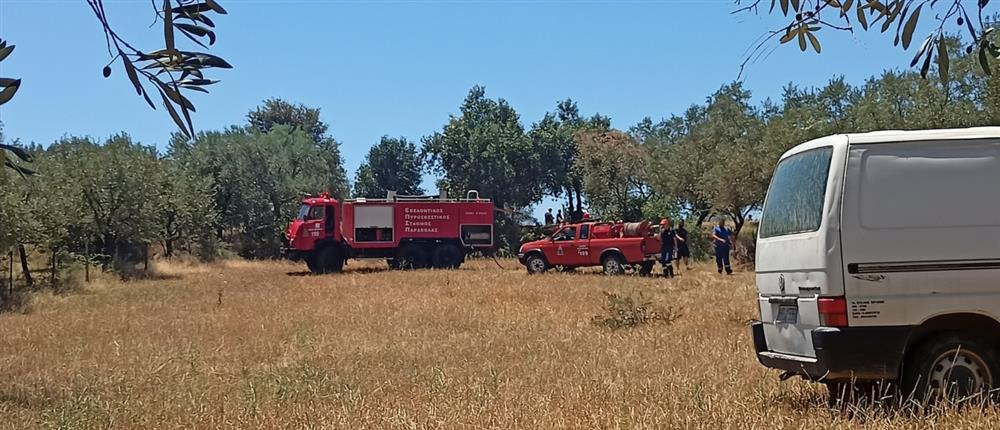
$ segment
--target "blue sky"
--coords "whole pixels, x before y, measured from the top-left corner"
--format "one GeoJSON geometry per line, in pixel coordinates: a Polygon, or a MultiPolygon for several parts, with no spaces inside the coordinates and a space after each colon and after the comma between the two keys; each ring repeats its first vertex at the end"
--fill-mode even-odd
{"type": "MultiPolygon", "coordinates": [[[[647,115],[658,119],[700,102],[721,85],[736,78],[745,49],[766,30],[781,24],[775,17],[729,14],[736,6],[730,0],[590,1],[436,1],[222,0],[230,15],[217,19],[219,40],[212,51],[233,63],[235,70],[213,72],[211,77],[221,79],[208,96],[193,96],[198,111],[194,119],[198,129],[216,129],[243,122],[246,112],[270,96],[319,107],[341,145],[350,178],[368,150],[382,135],[405,136],[415,141],[439,129],[455,112],[471,85],[485,85],[488,96],[505,98],[518,110],[526,128],[567,96],[577,101],[584,115],[599,112],[612,118],[614,127],[625,129],[647,115]]],[[[0,109],[7,136],[47,144],[66,134],[102,137],[124,130],[140,141],[163,148],[174,126],[164,111],[151,111],[135,93],[119,67],[110,79],[101,78],[101,68],[110,60],[99,24],[83,0],[0,0],[0,37],[18,45],[15,53],[0,65],[0,76],[24,78],[18,97],[0,109]]],[[[889,38],[822,31],[823,54],[805,53],[786,45],[749,69],[744,82],[758,99],[778,96],[787,82],[820,86],[836,74],[856,83],[887,68],[905,67],[910,54],[892,46],[889,38]]],[[[150,26],[153,17],[149,0],[104,0],[114,26],[141,49],[155,50],[162,42],[162,32],[150,26]]]]}

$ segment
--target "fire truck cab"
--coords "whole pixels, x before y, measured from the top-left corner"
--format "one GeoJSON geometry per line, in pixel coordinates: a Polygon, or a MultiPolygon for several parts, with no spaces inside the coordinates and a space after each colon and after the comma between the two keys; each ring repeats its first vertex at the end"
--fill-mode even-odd
{"type": "Polygon", "coordinates": [[[325,193],[317,197],[306,197],[297,217],[288,225],[286,255],[291,258],[304,260],[311,271],[318,273],[339,272],[349,258],[385,259],[392,268],[410,269],[423,268],[457,268],[463,263],[467,253],[478,248],[487,248],[493,245],[494,206],[490,200],[480,198],[477,191],[470,191],[465,199],[448,199],[444,193],[440,196],[398,196],[390,191],[385,199],[351,199],[340,202],[325,193]]]}

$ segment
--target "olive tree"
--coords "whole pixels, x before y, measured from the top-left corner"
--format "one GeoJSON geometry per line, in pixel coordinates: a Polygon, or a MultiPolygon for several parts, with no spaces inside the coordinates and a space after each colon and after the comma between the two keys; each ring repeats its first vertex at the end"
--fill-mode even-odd
{"type": "MultiPolygon", "coordinates": [[[[162,24],[163,46],[156,49],[139,49],[118,33],[109,22],[104,0],[85,0],[88,6],[102,26],[107,48],[111,61],[103,67],[103,75],[108,78],[112,73],[112,64],[120,61],[121,66],[136,92],[153,110],[159,102],[183,134],[190,138],[195,134],[191,113],[195,112],[195,107],[185,94],[189,91],[208,92],[206,87],[218,81],[205,78],[205,71],[214,68],[232,68],[230,64],[220,57],[204,52],[182,49],[176,41],[178,36],[183,36],[198,46],[207,50],[217,39],[213,14],[223,15],[228,12],[215,0],[151,0],[156,22],[162,24]]],[[[0,77],[0,105],[10,102],[20,87],[21,80],[0,77]]],[[[0,62],[13,52],[14,46],[0,39],[0,62]]]]}
{"type": "Polygon", "coordinates": [[[1000,47],[994,41],[993,24],[983,17],[988,15],[989,0],[736,0],[737,12],[758,12],[765,7],[769,14],[779,13],[788,20],[783,27],[767,32],[751,50],[740,69],[760,58],[768,51],[766,47],[776,39],[780,44],[795,43],[802,52],[811,49],[817,53],[821,53],[820,31],[824,29],[848,32],[869,31],[875,29],[892,37],[893,44],[907,50],[912,46],[918,46],[909,67],[918,67],[922,76],[926,77],[934,61],[941,82],[947,83],[949,79],[950,56],[949,29],[956,29],[965,35],[965,51],[970,54],[975,52],[982,70],[987,74],[991,74],[990,59],[1000,58],[1000,47]],[[918,32],[919,24],[930,17],[935,24],[921,36],[918,32]],[[923,41],[912,45],[922,37],[923,41]]]}

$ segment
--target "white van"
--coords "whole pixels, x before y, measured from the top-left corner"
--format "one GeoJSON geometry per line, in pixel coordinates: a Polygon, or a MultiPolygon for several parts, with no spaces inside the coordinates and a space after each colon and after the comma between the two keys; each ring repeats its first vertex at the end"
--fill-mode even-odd
{"type": "Polygon", "coordinates": [[[776,168],[763,209],[756,254],[759,319],[751,328],[759,361],[764,365],[827,384],[833,390],[847,382],[896,381],[905,393],[967,395],[1000,385],[1000,192],[1000,127],[915,131],[889,131],[831,136],[804,143],[783,154],[776,168]]]}

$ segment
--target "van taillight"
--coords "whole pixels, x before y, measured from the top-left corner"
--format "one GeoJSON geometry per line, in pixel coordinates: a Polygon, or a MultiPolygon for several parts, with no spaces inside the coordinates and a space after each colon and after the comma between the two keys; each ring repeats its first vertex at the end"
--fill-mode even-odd
{"type": "Polygon", "coordinates": [[[844,327],[848,326],[847,304],[845,297],[835,297],[831,298],[818,298],[818,308],[820,319],[821,326],[836,327],[844,327]]]}

